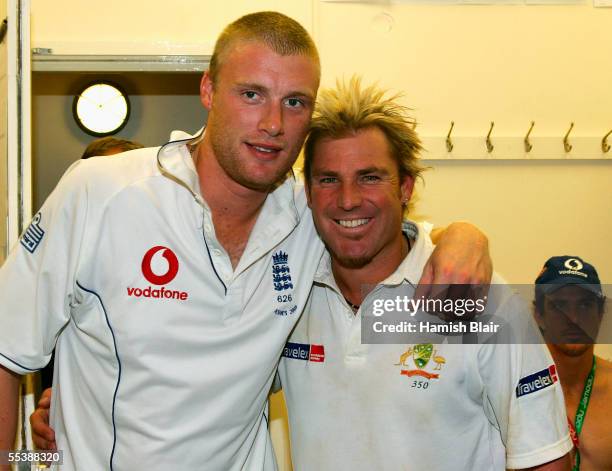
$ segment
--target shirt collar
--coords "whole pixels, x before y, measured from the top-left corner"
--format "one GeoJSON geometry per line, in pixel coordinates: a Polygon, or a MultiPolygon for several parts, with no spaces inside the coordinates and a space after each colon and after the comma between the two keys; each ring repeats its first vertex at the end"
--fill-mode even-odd
{"type": "MultiPolygon", "coordinates": [[[[205,128],[201,128],[194,136],[179,130],[172,131],[169,142],[162,146],[158,151],[157,159],[160,172],[180,185],[187,188],[200,203],[207,206],[202,196],[199,184],[199,180],[193,157],[189,148],[200,142],[204,138],[205,128]]],[[[285,215],[289,219],[284,221],[296,226],[299,217],[294,198],[296,180],[291,174],[268,195],[262,211],[273,216],[285,215]]]]}
{"type": "Polygon", "coordinates": [[[198,201],[203,202],[199,185],[199,180],[193,159],[189,150],[188,145],[198,141],[203,135],[203,129],[194,135],[190,135],[182,131],[172,131],[169,142],[159,148],[157,155],[158,168],[163,175],[189,190],[198,201]]]}

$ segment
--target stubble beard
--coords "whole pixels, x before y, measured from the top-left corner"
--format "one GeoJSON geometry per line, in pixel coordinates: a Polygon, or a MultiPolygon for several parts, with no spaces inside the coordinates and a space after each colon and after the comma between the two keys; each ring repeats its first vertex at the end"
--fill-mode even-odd
{"type": "Polygon", "coordinates": [[[567,356],[572,357],[578,357],[583,355],[589,351],[593,346],[592,344],[555,344],[555,349],[561,353],[567,356]]]}
{"type": "Polygon", "coordinates": [[[359,269],[364,267],[372,261],[373,257],[368,255],[362,256],[345,256],[341,255],[336,252],[327,244],[325,244],[327,249],[331,256],[333,261],[339,265],[345,268],[350,269],[359,269]]]}
{"type": "Polygon", "coordinates": [[[292,166],[288,164],[286,169],[282,168],[275,169],[274,173],[266,174],[265,179],[261,180],[255,180],[249,176],[245,165],[241,162],[240,151],[241,142],[234,143],[231,136],[223,132],[224,131],[216,126],[210,130],[211,136],[211,145],[216,159],[219,165],[228,177],[242,186],[257,191],[264,192],[268,192],[272,190],[274,186],[280,184],[292,166]]]}

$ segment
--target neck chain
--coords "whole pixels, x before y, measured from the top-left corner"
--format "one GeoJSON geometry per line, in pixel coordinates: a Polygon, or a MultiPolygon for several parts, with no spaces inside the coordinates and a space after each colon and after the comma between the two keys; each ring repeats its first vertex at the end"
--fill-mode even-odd
{"type": "Polygon", "coordinates": [[[358,305],[351,303],[345,296],[344,299],[351,309],[352,309],[353,313],[357,313],[360,307],[360,305],[358,305]]]}
{"type": "MultiPolygon", "coordinates": [[[[356,314],[360,307],[360,304],[354,304],[351,302],[344,296],[345,301],[355,314],[356,314]]],[[[412,250],[411,249],[411,241],[409,237],[404,233],[408,246],[408,251],[412,250]]]]}

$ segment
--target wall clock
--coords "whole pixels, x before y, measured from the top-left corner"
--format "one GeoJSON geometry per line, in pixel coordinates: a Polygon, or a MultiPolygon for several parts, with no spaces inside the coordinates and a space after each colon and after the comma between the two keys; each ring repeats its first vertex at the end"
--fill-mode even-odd
{"type": "Polygon", "coordinates": [[[126,93],[116,84],[108,81],[97,81],[88,85],[74,97],[72,110],[75,121],[84,132],[94,136],[100,137],[114,134],[124,127],[130,116],[130,103],[126,93]]]}

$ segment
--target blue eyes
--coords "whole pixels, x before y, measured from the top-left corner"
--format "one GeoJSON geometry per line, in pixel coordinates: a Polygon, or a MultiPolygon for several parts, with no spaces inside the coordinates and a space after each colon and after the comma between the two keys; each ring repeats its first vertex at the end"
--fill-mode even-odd
{"type": "MultiPolygon", "coordinates": [[[[291,97],[293,98],[286,98],[282,103],[289,108],[294,108],[292,109],[303,107],[305,106],[305,102],[301,99],[291,97]]],[[[263,99],[259,92],[248,90],[241,93],[243,97],[244,97],[250,102],[258,102],[263,99]]]]}
{"type": "Polygon", "coordinates": [[[365,175],[362,177],[362,181],[367,182],[376,182],[380,180],[380,177],[379,177],[375,175],[365,175]]]}
{"type": "Polygon", "coordinates": [[[294,108],[304,106],[304,102],[302,100],[295,98],[290,98],[286,100],[285,101],[285,102],[289,107],[294,108]]]}

